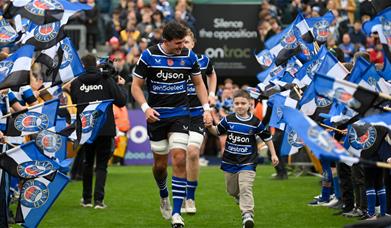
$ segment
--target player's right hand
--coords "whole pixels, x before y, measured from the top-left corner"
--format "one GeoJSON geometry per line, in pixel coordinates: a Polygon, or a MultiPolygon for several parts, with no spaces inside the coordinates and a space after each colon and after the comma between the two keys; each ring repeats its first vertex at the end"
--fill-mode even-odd
{"type": "Polygon", "coordinates": [[[146,119],[148,123],[152,123],[156,122],[160,120],[159,118],[160,114],[155,110],[151,108],[148,108],[145,112],[146,119]]]}

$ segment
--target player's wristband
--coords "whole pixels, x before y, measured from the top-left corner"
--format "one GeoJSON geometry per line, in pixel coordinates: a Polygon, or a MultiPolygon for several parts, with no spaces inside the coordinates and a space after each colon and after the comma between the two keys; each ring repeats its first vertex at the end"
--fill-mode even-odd
{"type": "Polygon", "coordinates": [[[204,111],[210,111],[211,109],[208,103],[202,105],[204,111]]]}
{"type": "Polygon", "coordinates": [[[215,93],[213,92],[209,92],[209,97],[215,97],[215,93]]]}
{"type": "Polygon", "coordinates": [[[145,113],[148,108],[149,108],[151,107],[147,104],[149,103],[143,103],[141,106],[142,111],[145,113]]]}

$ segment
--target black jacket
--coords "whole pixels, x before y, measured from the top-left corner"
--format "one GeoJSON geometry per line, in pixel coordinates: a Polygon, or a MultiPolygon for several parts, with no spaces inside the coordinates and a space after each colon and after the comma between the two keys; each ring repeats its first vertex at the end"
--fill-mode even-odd
{"type": "MultiPolygon", "coordinates": [[[[114,99],[113,104],[122,107],[126,105],[126,99],[124,91],[117,85],[112,77],[106,77],[101,74],[96,68],[86,68],[86,73],[82,75],[76,79],[71,83],[71,92],[72,102],[75,104],[90,102],[99,100],[114,99]]],[[[116,136],[114,117],[113,112],[112,105],[108,107],[107,113],[107,117],[106,122],[100,131],[99,136],[116,136]]],[[[84,109],[88,105],[77,106],[77,114],[79,115],[84,109]]]]}

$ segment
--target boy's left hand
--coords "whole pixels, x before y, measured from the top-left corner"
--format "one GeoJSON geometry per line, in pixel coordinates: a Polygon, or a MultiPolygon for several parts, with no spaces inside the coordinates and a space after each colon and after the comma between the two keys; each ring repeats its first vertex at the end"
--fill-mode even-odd
{"type": "Polygon", "coordinates": [[[275,155],[271,157],[272,162],[273,166],[277,166],[279,162],[279,160],[277,156],[275,155]]]}

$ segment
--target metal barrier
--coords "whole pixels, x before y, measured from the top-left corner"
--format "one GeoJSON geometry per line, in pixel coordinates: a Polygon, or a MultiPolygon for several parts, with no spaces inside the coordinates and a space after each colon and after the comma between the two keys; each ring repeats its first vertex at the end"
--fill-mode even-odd
{"type": "Polygon", "coordinates": [[[67,35],[71,40],[74,46],[78,52],[80,57],[86,54],[87,52],[86,42],[87,34],[85,25],[68,25],[64,27],[67,35]]]}

